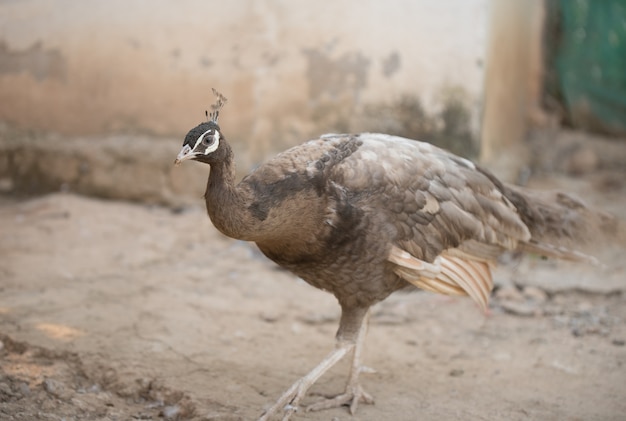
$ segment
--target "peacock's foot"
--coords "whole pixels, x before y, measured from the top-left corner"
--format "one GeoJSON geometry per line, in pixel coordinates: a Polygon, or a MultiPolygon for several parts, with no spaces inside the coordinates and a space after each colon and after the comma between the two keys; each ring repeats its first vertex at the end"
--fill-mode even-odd
{"type": "Polygon", "coordinates": [[[282,420],[287,421],[294,413],[298,411],[300,401],[306,394],[308,390],[324,373],[345,356],[355,345],[351,343],[341,344],[332,351],[312,370],[306,375],[297,381],[266,411],[263,414],[257,421],[268,421],[273,417],[282,413],[282,420]]]}
{"type": "Polygon", "coordinates": [[[300,400],[305,396],[307,391],[310,386],[306,380],[306,378],[302,378],[292,385],[293,386],[283,394],[274,405],[262,414],[258,421],[266,421],[270,420],[272,416],[282,413],[281,417],[282,421],[288,421],[294,413],[298,412],[300,400]]]}
{"type": "Polygon", "coordinates": [[[371,395],[364,390],[359,384],[348,386],[345,392],[336,396],[328,397],[325,399],[307,406],[304,410],[309,411],[316,411],[345,406],[349,406],[349,410],[351,415],[355,414],[359,403],[374,404],[374,400],[371,395]]]}

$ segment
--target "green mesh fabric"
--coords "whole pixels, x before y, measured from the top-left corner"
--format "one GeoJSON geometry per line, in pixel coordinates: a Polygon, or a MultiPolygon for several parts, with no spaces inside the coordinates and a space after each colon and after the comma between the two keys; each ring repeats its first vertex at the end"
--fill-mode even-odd
{"type": "Polygon", "coordinates": [[[559,87],[572,123],[576,127],[592,130],[626,135],[626,0],[560,0],[561,40],[556,59],[556,69],[558,73],[559,87]]]}

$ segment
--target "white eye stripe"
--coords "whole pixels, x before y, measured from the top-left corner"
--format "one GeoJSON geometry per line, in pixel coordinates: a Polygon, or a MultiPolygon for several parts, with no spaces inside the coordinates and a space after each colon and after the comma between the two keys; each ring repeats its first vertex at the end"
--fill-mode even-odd
{"type": "Polygon", "coordinates": [[[213,141],[210,145],[205,151],[205,155],[215,151],[219,146],[219,132],[217,131],[215,131],[213,135],[213,141]]]}
{"type": "Polygon", "coordinates": [[[197,139],[194,146],[194,149],[199,145],[202,140],[203,137],[213,129],[209,129],[200,135],[197,139]]]}
{"type": "MultiPolygon", "coordinates": [[[[204,152],[205,155],[215,151],[218,148],[219,144],[219,132],[215,130],[213,136],[213,141],[209,146],[204,152]]],[[[207,135],[210,131],[215,129],[209,129],[200,135],[197,140],[194,146],[194,150],[197,146],[198,147],[205,135],[207,135]]]]}

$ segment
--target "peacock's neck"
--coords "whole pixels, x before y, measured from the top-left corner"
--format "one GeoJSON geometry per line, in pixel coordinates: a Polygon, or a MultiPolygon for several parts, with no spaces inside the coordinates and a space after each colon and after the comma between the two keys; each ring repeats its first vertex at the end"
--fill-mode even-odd
{"type": "Polygon", "coordinates": [[[280,256],[282,260],[302,260],[304,254],[310,254],[323,245],[318,239],[328,237],[331,225],[315,222],[328,217],[328,203],[322,199],[314,188],[298,188],[298,184],[287,178],[287,182],[275,182],[269,186],[259,182],[252,182],[248,179],[241,183],[235,184],[236,173],[233,154],[228,145],[224,145],[224,153],[219,160],[210,162],[211,168],[205,195],[207,211],[215,227],[225,235],[236,239],[256,242],[265,254],[280,256]]]}
{"type": "Polygon", "coordinates": [[[225,159],[212,164],[205,194],[207,212],[215,227],[225,235],[235,239],[248,240],[253,240],[253,234],[255,230],[254,222],[250,216],[248,209],[251,199],[248,192],[239,187],[235,184],[236,172],[233,154],[229,151],[225,159]]]}

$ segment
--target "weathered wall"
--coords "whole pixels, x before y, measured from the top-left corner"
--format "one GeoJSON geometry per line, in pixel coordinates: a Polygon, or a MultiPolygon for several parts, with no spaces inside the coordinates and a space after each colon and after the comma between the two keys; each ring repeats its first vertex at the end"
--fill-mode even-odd
{"type": "Polygon", "coordinates": [[[339,130],[374,130],[381,126],[402,131],[407,122],[388,121],[378,110],[391,115],[396,106],[419,110],[432,126],[442,126],[451,114],[445,110],[450,104],[461,110],[462,122],[475,135],[478,131],[486,41],[488,0],[450,0],[443,2],[417,0],[308,2],[235,0],[230,1],[188,0],[182,2],[135,0],[84,1],[58,0],[28,0],[0,2],[0,120],[20,126],[74,135],[116,133],[140,133],[181,137],[187,129],[199,122],[213,99],[210,89],[215,87],[230,99],[220,121],[231,140],[249,140],[248,154],[257,161],[268,149],[280,148],[324,132],[339,130]],[[278,142],[270,148],[267,142],[278,142]]]}

